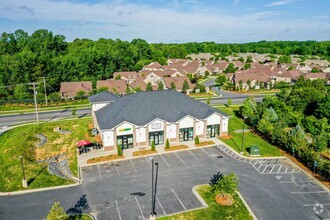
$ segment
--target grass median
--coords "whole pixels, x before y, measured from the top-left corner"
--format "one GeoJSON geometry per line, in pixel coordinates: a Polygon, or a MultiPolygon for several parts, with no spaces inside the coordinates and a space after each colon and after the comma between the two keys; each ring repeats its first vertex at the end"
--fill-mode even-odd
{"type": "Polygon", "coordinates": [[[237,194],[234,194],[233,197],[234,204],[231,206],[222,206],[218,204],[215,200],[215,193],[211,193],[211,187],[208,185],[202,185],[197,187],[197,191],[201,197],[202,197],[209,207],[196,210],[182,213],[170,216],[161,217],[156,219],[163,220],[179,220],[183,219],[196,220],[204,219],[203,220],[227,219],[235,219],[239,220],[244,219],[248,220],[253,218],[252,217],[243,203],[237,194]]]}
{"type": "Polygon", "coordinates": [[[235,111],[239,110],[238,106],[233,107],[216,107],[220,110],[232,116],[229,120],[229,125],[228,129],[230,138],[220,138],[220,140],[227,144],[233,149],[238,152],[243,151],[245,155],[249,155],[248,148],[252,146],[258,146],[260,149],[260,156],[282,156],[278,148],[272,145],[265,140],[257,134],[249,130],[250,128],[248,125],[244,124],[244,146],[242,150],[242,138],[243,134],[242,132],[238,133],[236,132],[243,129],[243,120],[239,118],[235,115],[235,111]]]}
{"type": "MultiPolygon", "coordinates": [[[[85,134],[88,133],[88,124],[92,123],[92,119],[79,119],[75,120],[54,122],[42,123],[39,125],[29,125],[15,128],[4,133],[0,138],[0,168],[1,172],[0,179],[0,192],[7,192],[25,189],[21,187],[22,171],[19,156],[22,154],[26,175],[29,185],[26,189],[32,189],[70,184],[75,182],[69,180],[60,178],[51,174],[47,171],[47,162],[38,162],[38,160],[43,160],[55,155],[65,154],[71,171],[74,176],[78,177],[77,151],[76,144],[80,139],[85,139],[85,134]],[[36,144],[40,141],[35,136],[35,134],[42,134],[47,137],[47,141],[42,147],[37,147],[36,144]],[[68,130],[73,131],[69,134],[60,134],[52,129],[58,126],[63,130],[68,130]]],[[[88,139],[92,142],[96,141],[92,138],[88,139]]]]}

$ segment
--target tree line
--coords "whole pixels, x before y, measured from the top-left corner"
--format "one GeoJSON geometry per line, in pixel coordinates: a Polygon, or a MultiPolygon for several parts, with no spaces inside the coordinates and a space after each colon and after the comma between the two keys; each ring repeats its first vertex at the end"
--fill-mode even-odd
{"type": "MultiPolygon", "coordinates": [[[[229,55],[233,53],[246,52],[281,54],[287,55],[292,54],[305,55],[317,55],[327,59],[330,59],[330,41],[319,42],[313,41],[298,42],[294,41],[280,41],[268,42],[264,41],[260,42],[240,44],[221,44],[212,42],[173,44],[150,44],[142,39],[135,39],[129,42],[118,39],[109,39],[101,38],[95,41],[87,39],[76,39],[72,42],[67,42],[64,35],[55,35],[50,30],[41,29],[34,32],[30,35],[23,30],[19,29],[12,33],[2,33],[0,39],[0,99],[18,99],[27,96],[32,97],[32,90],[23,85],[17,90],[23,90],[23,97],[15,97],[14,91],[15,87],[3,87],[10,85],[16,85],[33,82],[38,82],[42,80],[40,77],[46,77],[48,93],[59,91],[60,86],[60,82],[69,81],[81,81],[90,80],[95,84],[96,80],[110,79],[115,71],[138,71],[145,65],[154,60],[165,65],[167,58],[185,58],[188,54],[195,53],[214,53],[217,58],[229,55]]],[[[43,86],[41,82],[38,87],[39,94],[43,94],[43,86]]]]}
{"type": "Polygon", "coordinates": [[[292,88],[283,88],[277,96],[268,96],[260,103],[256,103],[250,98],[245,101],[239,112],[240,116],[246,118],[246,122],[254,128],[258,132],[264,136],[270,142],[285,149],[288,153],[292,154],[304,163],[305,165],[313,170],[316,160],[317,172],[328,180],[330,179],[330,158],[329,154],[330,138],[330,89],[325,86],[324,81],[320,79],[312,81],[306,80],[301,76],[292,88]]]}

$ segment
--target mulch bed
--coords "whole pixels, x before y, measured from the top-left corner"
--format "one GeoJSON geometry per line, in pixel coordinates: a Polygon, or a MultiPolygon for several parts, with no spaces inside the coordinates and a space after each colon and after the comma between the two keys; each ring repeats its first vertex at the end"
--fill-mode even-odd
{"type": "Polygon", "coordinates": [[[229,194],[227,194],[225,193],[223,197],[221,194],[216,195],[215,198],[216,202],[221,205],[224,206],[231,206],[233,205],[233,201],[229,194]]]}
{"type": "Polygon", "coordinates": [[[137,151],[133,152],[133,156],[141,156],[146,155],[153,154],[157,153],[157,151],[147,150],[139,150],[141,151],[137,151]]]}
{"type": "Polygon", "coordinates": [[[232,136],[228,135],[226,136],[221,136],[222,139],[224,139],[228,140],[232,138],[232,136]]]}
{"type": "Polygon", "coordinates": [[[102,156],[99,157],[93,158],[87,160],[87,164],[91,164],[100,162],[104,162],[114,160],[121,159],[125,157],[123,156],[119,156],[116,154],[112,155],[102,156]]]}
{"type": "Polygon", "coordinates": [[[196,147],[205,146],[215,144],[213,141],[205,141],[201,142],[199,144],[195,144],[196,147]]]}
{"type": "Polygon", "coordinates": [[[186,145],[176,145],[174,146],[170,146],[170,148],[168,149],[164,148],[165,151],[171,151],[185,149],[187,149],[190,148],[186,145]]]}

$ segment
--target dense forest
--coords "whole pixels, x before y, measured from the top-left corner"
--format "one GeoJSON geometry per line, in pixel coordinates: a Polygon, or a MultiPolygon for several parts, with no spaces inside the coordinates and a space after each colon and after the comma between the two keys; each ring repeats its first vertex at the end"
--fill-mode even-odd
{"type": "Polygon", "coordinates": [[[304,77],[300,77],[292,88],[285,88],[276,96],[271,96],[265,97],[261,103],[256,103],[250,98],[245,101],[239,112],[242,117],[246,117],[246,122],[254,128],[258,132],[275,145],[279,146],[302,161],[305,165],[313,170],[314,162],[317,161],[317,172],[321,174],[325,179],[330,180],[330,154],[329,150],[330,142],[330,89],[325,86],[323,81],[318,79],[313,81],[304,79],[304,77]]]}
{"type": "MultiPolygon", "coordinates": [[[[148,44],[145,40],[139,39],[135,39],[130,42],[117,39],[116,40],[100,38],[99,40],[95,41],[87,39],[77,39],[72,42],[66,42],[65,36],[59,35],[55,35],[50,31],[42,29],[36,31],[30,35],[26,32],[22,30],[17,30],[13,33],[2,33],[0,39],[0,99],[14,99],[13,94],[14,87],[4,87],[10,85],[16,85],[24,83],[37,82],[43,80],[39,77],[47,77],[47,86],[48,94],[59,90],[60,82],[67,81],[76,81],[91,80],[94,82],[99,79],[109,79],[115,71],[140,70],[144,65],[156,60],[163,65],[168,58],[183,58],[192,53],[199,53],[203,52],[214,53],[218,53],[222,56],[240,52],[250,52],[280,54],[315,55],[319,56],[325,59],[330,59],[330,41],[322,42],[308,41],[304,42],[286,41],[267,42],[265,41],[253,43],[237,44],[221,44],[212,42],[175,44],[148,44]]],[[[21,98],[31,97],[31,89],[21,86],[16,90],[20,90],[21,98]]],[[[42,94],[43,88],[40,83],[38,90],[42,94]]]]}

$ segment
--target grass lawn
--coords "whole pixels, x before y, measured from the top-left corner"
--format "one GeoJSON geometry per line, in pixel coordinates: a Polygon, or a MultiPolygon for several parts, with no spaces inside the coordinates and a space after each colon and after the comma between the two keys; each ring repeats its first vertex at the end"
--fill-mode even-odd
{"type": "Polygon", "coordinates": [[[207,98],[211,97],[211,98],[216,96],[218,96],[212,93],[193,93],[189,95],[190,97],[195,98],[207,98]]]}
{"type": "MultiPolygon", "coordinates": [[[[56,186],[73,183],[74,181],[62,179],[47,172],[47,163],[38,163],[37,159],[43,159],[60,154],[66,154],[69,161],[69,166],[74,176],[78,175],[76,143],[82,139],[86,139],[85,135],[88,131],[88,124],[92,123],[92,119],[79,119],[45,123],[41,123],[40,125],[29,125],[15,128],[4,133],[0,138],[0,168],[1,172],[0,179],[0,192],[7,192],[25,189],[21,187],[22,171],[19,156],[23,155],[24,161],[24,165],[29,185],[26,189],[32,189],[44,187],[56,186]],[[35,143],[40,141],[35,136],[35,134],[42,134],[46,136],[48,140],[42,147],[38,148],[35,143]],[[72,134],[60,134],[52,130],[57,126],[60,126],[62,130],[71,130],[72,134]]],[[[88,138],[92,143],[95,138],[88,138]]]]}
{"type": "MultiPolygon", "coordinates": [[[[89,102],[86,98],[86,100],[80,100],[71,102],[53,103],[48,104],[48,106],[47,106],[44,104],[38,104],[38,108],[40,108],[40,110],[47,110],[48,108],[50,109],[56,107],[68,107],[77,105],[77,106],[81,105],[85,105],[89,104],[89,102]]],[[[35,105],[33,104],[3,104],[5,105],[0,105],[0,114],[3,110],[5,113],[5,111],[24,110],[29,110],[34,111],[35,107],[35,105]]]]}
{"type": "MultiPolygon", "coordinates": [[[[229,134],[232,138],[231,139],[221,138],[219,139],[224,142],[237,152],[241,152],[242,142],[242,133],[236,133],[233,131],[243,129],[243,121],[243,120],[235,116],[234,110],[235,111],[236,111],[240,108],[237,106],[235,107],[216,107],[220,110],[232,116],[229,120],[229,134]]],[[[247,148],[254,145],[259,146],[261,156],[281,156],[281,152],[277,148],[261,138],[260,136],[251,132],[245,132],[244,135],[244,149],[243,151],[245,155],[249,155],[247,149],[247,148]]],[[[245,124],[244,129],[248,129],[250,127],[249,126],[245,124]]]]}
{"type": "Polygon", "coordinates": [[[208,205],[209,207],[207,208],[196,210],[175,215],[171,216],[161,217],[157,219],[162,220],[180,220],[184,219],[195,220],[200,220],[200,219],[204,220],[227,219],[235,219],[239,220],[243,219],[245,220],[252,219],[252,217],[237,194],[233,195],[234,203],[232,206],[222,206],[216,203],[215,198],[215,194],[211,192],[209,185],[202,185],[197,188],[197,191],[208,205]]]}

